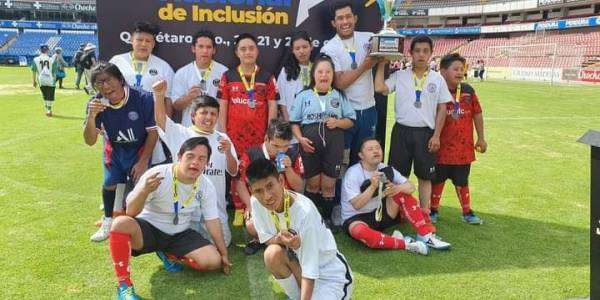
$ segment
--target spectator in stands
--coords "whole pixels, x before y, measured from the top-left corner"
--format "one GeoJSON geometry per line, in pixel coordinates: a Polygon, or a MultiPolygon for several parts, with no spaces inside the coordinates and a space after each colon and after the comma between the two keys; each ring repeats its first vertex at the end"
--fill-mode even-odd
{"type": "Polygon", "coordinates": [[[62,55],[62,48],[58,47],[55,50],[54,58],[57,64],[57,68],[58,68],[56,75],[56,79],[59,84],[59,89],[63,89],[63,80],[66,76],[65,68],[69,66],[68,65],[64,59],[62,55]]]}
{"type": "Polygon", "coordinates": [[[440,146],[440,137],[446,117],[446,103],[452,100],[445,81],[439,73],[429,71],[429,61],[433,48],[433,41],[427,35],[415,36],[411,42],[410,48],[413,64],[412,68],[392,73],[388,79],[384,81],[384,74],[385,62],[381,62],[378,67],[375,80],[376,91],[386,94],[395,92],[395,115],[396,121],[392,130],[389,164],[399,171],[404,177],[408,178],[414,163],[414,172],[418,179],[418,185],[420,204],[428,220],[431,194],[431,180],[435,173],[436,160],[435,155],[440,146]]]}
{"type": "Polygon", "coordinates": [[[133,182],[137,181],[148,167],[152,151],[158,138],[155,124],[153,99],[151,94],[130,88],[125,81],[117,66],[110,63],[101,62],[95,65],[91,73],[91,82],[99,93],[88,104],[83,136],[86,143],[91,146],[97,142],[98,135],[102,134],[104,138],[104,153],[103,158],[104,182],[102,188],[102,195],[104,210],[104,217],[100,229],[90,237],[92,241],[100,242],[108,238],[110,228],[113,218],[113,209],[116,201],[121,204],[125,195],[118,185],[124,187],[130,176],[133,182]]]}
{"type": "MultiPolygon", "coordinates": [[[[281,114],[284,120],[289,121],[289,112],[297,94],[310,84],[310,72],[312,65],[311,60],[311,56],[313,48],[311,38],[306,31],[298,31],[291,34],[291,42],[283,61],[283,67],[278,77],[277,82],[280,97],[279,106],[281,114]]],[[[297,140],[292,137],[290,148],[288,154],[293,161],[299,153],[299,145],[297,140]]]]}
{"type": "Polygon", "coordinates": [[[173,108],[178,111],[182,112],[181,124],[186,127],[192,126],[194,104],[201,99],[200,96],[207,95],[216,98],[221,77],[228,68],[222,64],[213,59],[216,53],[215,36],[211,31],[202,30],[195,33],[192,40],[191,51],[196,59],[178,70],[174,75],[172,92],[173,100],[173,108]]]}
{"type": "MultiPolygon", "coordinates": [[[[241,63],[234,69],[230,69],[224,73],[221,79],[218,95],[221,107],[220,112],[220,119],[221,127],[231,138],[238,154],[245,153],[250,147],[261,144],[264,140],[269,121],[277,118],[277,102],[279,98],[275,79],[272,74],[257,65],[259,51],[256,37],[247,33],[242,33],[234,40],[234,52],[241,63]]],[[[240,180],[235,179],[231,181],[232,198],[236,211],[234,219],[234,226],[243,226],[244,209],[250,209],[250,203],[243,203],[236,192],[240,180]]]]}
{"type": "Polygon", "coordinates": [[[470,224],[482,224],[481,219],[471,210],[470,201],[470,193],[468,183],[471,165],[475,158],[474,150],[484,153],[487,149],[487,144],[484,137],[484,129],[482,111],[475,91],[468,83],[462,83],[462,68],[467,61],[457,53],[446,55],[441,62],[441,74],[444,78],[450,91],[455,100],[446,104],[446,114],[453,117],[447,117],[440,138],[440,148],[438,152],[436,174],[433,181],[431,200],[431,212],[430,217],[432,222],[436,222],[438,218],[439,205],[446,179],[451,179],[453,183],[462,208],[462,220],[470,224]],[[473,144],[473,124],[477,133],[477,141],[473,144]]]}
{"type": "MultiPolygon", "coordinates": [[[[173,70],[167,62],[158,57],[153,55],[152,52],[156,44],[155,38],[159,31],[158,27],[153,24],[146,22],[136,22],[133,30],[131,34],[131,40],[132,50],[112,57],[109,61],[118,66],[126,81],[130,87],[148,92],[152,92],[152,85],[160,80],[166,80],[168,87],[165,100],[165,110],[168,116],[172,116],[172,108],[171,95],[172,81],[174,74],[173,70]]],[[[165,154],[166,147],[160,142],[157,143],[152,156],[152,165],[168,162],[170,153],[165,154]]]]}
{"type": "Polygon", "coordinates": [[[336,31],[336,35],[324,45],[321,51],[331,57],[335,66],[336,88],[344,92],[356,115],[356,121],[353,127],[345,132],[345,148],[350,150],[349,157],[350,165],[358,162],[358,153],[360,141],[365,138],[375,136],[377,120],[377,112],[375,104],[372,69],[377,63],[378,59],[368,54],[372,33],[355,31],[355,27],[358,20],[352,1],[340,1],[333,6],[331,23],[336,31]]]}
{"type": "Polygon", "coordinates": [[[86,44],[82,43],[79,48],[74,55],[72,61],[72,65],[74,66],[76,73],[76,78],[75,83],[76,89],[80,89],[80,83],[84,70],[82,66],[82,60],[86,44]]]}
{"type": "Polygon", "coordinates": [[[84,53],[81,59],[81,68],[83,69],[86,81],[86,85],[84,89],[87,94],[92,94],[94,91],[93,85],[91,81],[91,70],[97,62],[95,50],[96,50],[96,46],[89,42],[84,49],[84,53]]]}
{"type": "Polygon", "coordinates": [[[52,108],[55,98],[55,90],[56,74],[58,70],[58,65],[54,57],[49,57],[49,47],[45,44],[40,46],[40,55],[34,58],[31,68],[33,75],[33,88],[39,86],[43,97],[46,112],[46,116],[51,117],[52,115],[52,108]]]}

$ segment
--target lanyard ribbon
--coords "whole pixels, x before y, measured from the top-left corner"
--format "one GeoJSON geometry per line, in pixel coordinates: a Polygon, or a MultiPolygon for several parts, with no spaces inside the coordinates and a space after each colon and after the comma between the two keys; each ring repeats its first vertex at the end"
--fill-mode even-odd
{"type": "Polygon", "coordinates": [[[148,62],[146,61],[140,61],[138,62],[135,58],[132,51],[131,51],[130,55],[132,63],[132,66],[135,73],[136,82],[135,86],[140,88],[143,75],[144,74],[145,74],[148,62]]]}
{"type": "Polygon", "coordinates": [[[459,84],[457,86],[456,92],[453,104],[454,109],[454,113],[458,115],[459,111],[459,106],[462,94],[461,91],[461,84],[459,81],[459,84]]]}
{"type": "MultiPolygon", "coordinates": [[[[177,189],[177,182],[178,182],[176,174],[177,168],[177,164],[173,164],[172,171],[172,177],[173,199],[173,207],[175,215],[173,222],[174,225],[178,225],[179,221],[178,212],[179,214],[179,197],[177,189]]],[[[196,194],[199,186],[197,179],[193,185],[192,191],[188,196],[182,203],[181,208],[189,205],[196,194]]]]}
{"type": "Polygon", "coordinates": [[[331,95],[332,91],[332,88],[330,88],[325,96],[321,96],[318,92],[316,88],[315,89],[314,87],[313,92],[316,98],[319,102],[321,109],[321,111],[324,115],[326,111],[327,98],[328,99],[329,99],[331,95]],[[325,98],[324,100],[321,98],[325,98]]]}
{"type": "Polygon", "coordinates": [[[311,81],[310,75],[310,71],[312,68],[312,63],[309,63],[308,67],[300,67],[301,71],[300,74],[303,87],[304,86],[309,86],[311,81]]]}
{"type": "Polygon", "coordinates": [[[344,44],[344,48],[349,55],[352,61],[351,67],[352,69],[356,69],[357,68],[356,53],[356,48],[354,44],[354,36],[352,41],[353,43],[352,47],[348,47],[345,42],[344,44]]]}
{"type": "Polygon", "coordinates": [[[255,79],[258,67],[255,65],[253,73],[252,72],[250,83],[248,83],[240,65],[239,67],[238,65],[238,72],[240,76],[245,89],[248,93],[249,100],[248,105],[252,108],[254,108],[254,91],[255,79]]]}
{"type": "Polygon", "coordinates": [[[207,90],[207,86],[206,83],[207,83],[212,72],[213,63],[212,59],[207,69],[201,73],[197,64],[194,61],[195,71],[200,82],[200,87],[203,91],[207,90]]]}
{"type": "Polygon", "coordinates": [[[414,72],[414,70],[412,76],[413,76],[416,99],[416,102],[420,102],[421,100],[421,96],[423,89],[423,87],[426,81],[428,74],[429,71],[426,71],[421,79],[419,80],[414,72]]]}
{"type": "Polygon", "coordinates": [[[285,230],[289,230],[291,222],[289,213],[290,203],[290,196],[289,192],[284,190],[284,208],[283,215],[284,213],[285,224],[280,224],[280,221],[274,211],[271,211],[271,217],[275,225],[277,231],[280,232],[282,231],[282,225],[285,225],[285,230]]]}

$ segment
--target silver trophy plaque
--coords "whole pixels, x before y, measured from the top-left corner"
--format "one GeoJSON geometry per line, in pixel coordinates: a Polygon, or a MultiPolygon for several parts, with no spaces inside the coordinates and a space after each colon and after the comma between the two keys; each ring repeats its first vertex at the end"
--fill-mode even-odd
{"type": "Polygon", "coordinates": [[[397,60],[403,58],[404,36],[399,34],[393,29],[387,26],[391,19],[392,9],[395,0],[377,0],[377,3],[380,9],[383,22],[383,29],[378,33],[373,35],[371,39],[371,50],[370,55],[375,56],[382,56],[387,58],[390,60],[397,60]]]}

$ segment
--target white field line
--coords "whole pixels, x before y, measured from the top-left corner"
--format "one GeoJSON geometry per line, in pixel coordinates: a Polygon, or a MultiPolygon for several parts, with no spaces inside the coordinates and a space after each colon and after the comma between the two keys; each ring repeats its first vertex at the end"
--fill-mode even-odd
{"type": "MultiPolygon", "coordinates": [[[[249,285],[250,289],[250,293],[251,299],[256,300],[274,300],[274,295],[269,281],[270,275],[266,271],[263,260],[262,251],[259,251],[258,253],[251,255],[246,256],[246,269],[248,276],[249,285]]],[[[248,241],[248,234],[244,231],[244,238],[248,241]]]]}
{"type": "Polygon", "coordinates": [[[513,120],[517,121],[522,120],[573,120],[587,120],[600,119],[600,115],[598,116],[551,116],[529,117],[485,117],[484,115],[484,120],[496,120],[500,121],[509,120],[513,120]]]}

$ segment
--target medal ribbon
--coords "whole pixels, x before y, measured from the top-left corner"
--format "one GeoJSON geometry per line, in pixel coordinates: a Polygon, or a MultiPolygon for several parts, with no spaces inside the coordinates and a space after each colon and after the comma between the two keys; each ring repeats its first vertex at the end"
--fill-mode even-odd
{"type": "MultiPolygon", "coordinates": [[[[284,216],[286,228],[284,228],[290,230],[290,226],[291,222],[289,213],[290,201],[290,195],[288,191],[284,190],[284,216]]],[[[280,232],[283,230],[279,227],[281,226],[278,218],[274,211],[271,211],[271,217],[275,225],[277,231],[280,232]]]]}
{"type": "Polygon", "coordinates": [[[125,95],[123,100],[122,100],[117,104],[114,105],[110,103],[110,101],[109,100],[107,106],[115,110],[119,109],[124,106],[127,102],[128,98],[128,91],[125,87],[124,89],[125,95]]]}
{"type": "Polygon", "coordinates": [[[461,83],[459,82],[457,86],[456,92],[453,104],[455,114],[458,114],[460,101],[461,97],[461,83]]]}
{"type": "Polygon", "coordinates": [[[312,63],[309,63],[308,67],[301,67],[301,71],[300,73],[303,86],[309,86],[310,84],[311,79],[310,76],[310,71],[312,68],[312,63]]]}
{"type": "Polygon", "coordinates": [[[249,85],[248,83],[240,65],[239,67],[238,65],[238,72],[240,76],[245,89],[248,93],[250,99],[249,100],[253,102],[254,100],[254,91],[255,79],[258,67],[255,64],[254,70],[251,76],[251,79],[249,85]]]}
{"type": "Polygon", "coordinates": [[[189,127],[191,128],[191,129],[197,133],[203,135],[211,135],[212,133],[213,132],[209,132],[202,130],[195,125],[193,125],[189,127]]]}
{"type": "Polygon", "coordinates": [[[412,76],[413,76],[416,99],[416,102],[420,102],[421,96],[423,89],[423,87],[426,81],[429,71],[426,71],[421,79],[419,80],[414,72],[414,70],[412,76]]]}
{"type": "Polygon", "coordinates": [[[133,52],[133,50],[130,54],[133,69],[135,73],[136,82],[135,87],[140,87],[141,86],[141,82],[143,75],[146,71],[148,62],[146,60],[145,62],[141,61],[140,60],[139,64],[141,64],[141,68],[138,69],[138,62],[134,57],[133,52]]]}
{"type": "MultiPolygon", "coordinates": [[[[173,199],[173,204],[175,216],[174,220],[178,220],[179,204],[179,197],[177,189],[177,183],[178,181],[176,175],[177,168],[177,164],[173,164],[172,171],[172,177],[173,199]]],[[[198,181],[199,180],[196,180],[193,185],[192,191],[188,196],[182,203],[182,208],[189,205],[196,194],[199,186],[198,181]]],[[[174,221],[175,224],[178,221],[174,221]]]]}
{"type": "Polygon", "coordinates": [[[204,76],[200,73],[198,65],[194,61],[195,71],[196,73],[201,82],[207,83],[210,76],[212,72],[213,63],[212,59],[207,69],[203,72],[204,74],[204,76]]]}
{"type": "Polygon", "coordinates": [[[326,110],[327,99],[329,99],[332,92],[332,88],[329,88],[329,89],[326,95],[322,96],[319,94],[316,88],[313,88],[313,92],[315,96],[319,102],[321,108],[321,112],[324,114],[326,110]],[[324,100],[321,98],[325,98],[325,100],[324,100]]]}
{"type": "Polygon", "coordinates": [[[357,65],[356,58],[356,48],[354,44],[352,47],[348,47],[344,42],[344,48],[349,55],[352,61],[352,66],[356,66],[357,65]]]}

